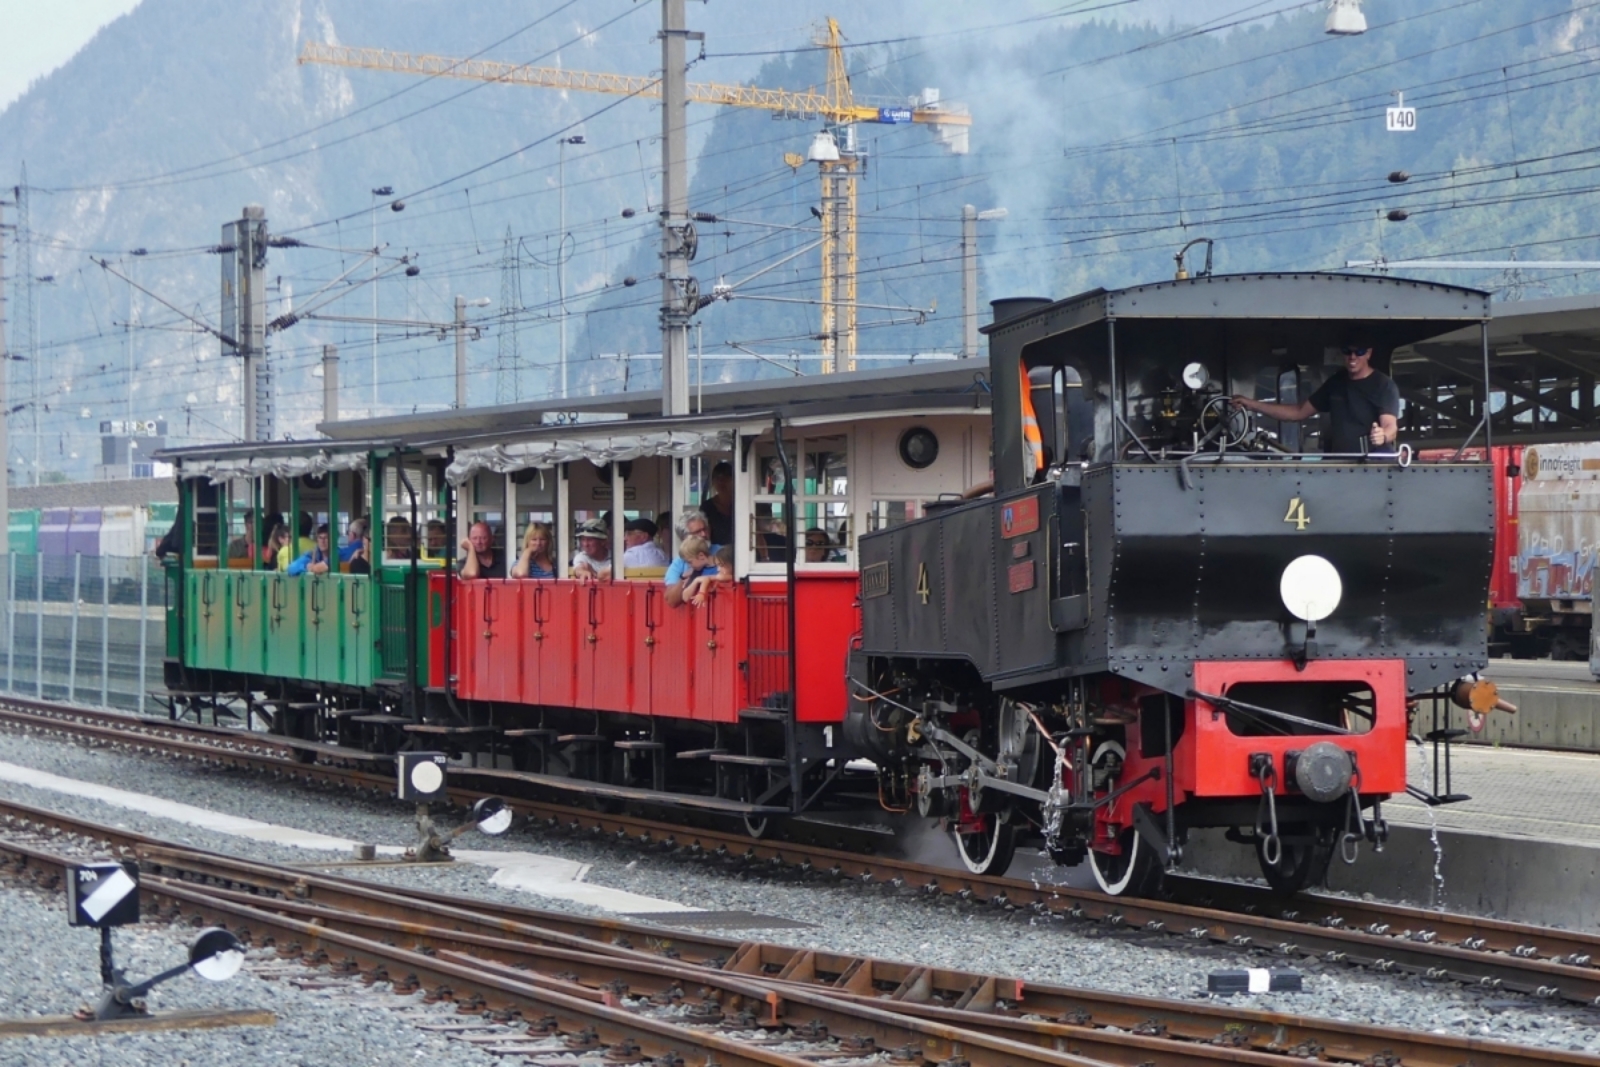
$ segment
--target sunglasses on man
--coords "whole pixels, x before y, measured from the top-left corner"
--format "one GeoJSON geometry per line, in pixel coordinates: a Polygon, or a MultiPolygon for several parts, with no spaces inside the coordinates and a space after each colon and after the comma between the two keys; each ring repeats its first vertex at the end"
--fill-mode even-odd
{"type": "Polygon", "coordinates": [[[1344,355],[1349,356],[1370,356],[1372,349],[1368,346],[1360,346],[1346,345],[1342,350],[1344,355]]]}

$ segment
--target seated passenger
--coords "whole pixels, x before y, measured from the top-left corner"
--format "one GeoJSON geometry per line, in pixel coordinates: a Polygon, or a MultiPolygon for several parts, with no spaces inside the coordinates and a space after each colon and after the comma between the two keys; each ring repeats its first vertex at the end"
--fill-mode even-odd
{"type": "Polygon", "coordinates": [[[549,526],[540,522],[530,522],[525,534],[520,558],[511,570],[511,577],[521,579],[549,579],[557,577],[556,568],[551,551],[552,538],[549,526]]]}
{"type": "Polygon", "coordinates": [[[682,540],[679,547],[679,580],[667,588],[667,598],[669,606],[680,606],[691,601],[692,596],[702,588],[698,583],[699,579],[715,571],[714,546],[703,537],[689,536],[682,540]]]}
{"type": "Polygon", "coordinates": [[[314,544],[310,551],[304,553],[288,565],[287,574],[291,576],[306,574],[320,575],[330,572],[330,561],[336,560],[330,546],[331,536],[327,523],[316,527],[314,544]]]}
{"type": "Polygon", "coordinates": [[[390,557],[401,559],[411,559],[413,554],[413,531],[410,523],[405,517],[397,515],[389,520],[385,527],[384,554],[390,557]]]}
{"type": "Polygon", "coordinates": [[[312,517],[307,513],[302,512],[298,519],[298,536],[293,543],[287,541],[280,550],[277,559],[277,569],[286,572],[290,564],[296,557],[314,549],[314,544],[311,539],[313,523],[312,517]]]}
{"type": "Polygon", "coordinates": [[[288,542],[288,530],[281,514],[272,514],[265,517],[261,528],[267,536],[258,553],[258,564],[261,569],[268,570],[276,568],[279,553],[288,542]]]}
{"type": "Polygon", "coordinates": [[[831,562],[842,562],[845,558],[843,552],[835,548],[826,530],[819,527],[812,527],[806,530],[805,543],[805,560],[810,563],[831,562]]]}
{"type": "Polygon", "coordinates": [[[646,518],[636,518],[627,521],[624,526],[624,544],[625,548],[623,560],[625,568],[666,568],[669,564],[668,556],[655,540],[659,529],[654,522],[646,518]]]}
{"type": "Polygon", "coordinates": [[[1344,369],[1332,375],[1309,398],[1297,404],[1260,401],[1240,396],[1231,398],[1235,405],[1283,422],[1302,422],[1319,413],[1330,414],[1329,432],[1323,443],[1324,453],[1353,455],[1364,451],[1363,442],[1377,450],[1392,449],[1398,438],[1399,391],[1392,379],[1370,366],[1374,352],[1371,339],[1355,334],[1343,345],[1344,369]]]}
{"type": "Polygon", "coordinates": [[[445,559],[450,538],[448,530],[444,522],[437,519],[427,521],[425,528],[425,534],[426,538],[423,553],[423,558],[436,559],[445,559]]]}
{"type": "Polygon", "coordinates": [[[496,551],[494,532],[486,522],[474,522],[469,529],[469,537],[460,544],[463,554],[457,561],[457,571],[463,579],[502,579],[506,577],[505,561],[496,551]]]}
{"type": "Polygon", "coordinates": [[[712,566],[707,568],[700,576],[693,579],[685,589],[683,597],[695,606],[703,606],[709,593],[720,583],[731,583],[734,579],[734,563],[732,546],[723,546],[715,551],[712,557],[712,566]]]}
{"type": "Polygon", "coordinates": [[[360,541],[355,544],[356,551],[347,559],[348,573],[354,575],[370,575],[372,570],[371,561],[371,549],[372,545],[370,535],[364,530],[360,541]]]}
{"type": "Polygon", "coordinates": [[[347,528],[347,536],[346,543],[339,549],[339,558],[341,563],[347,563],[354,559],[361,551],[366,540],[369,522],[366,517],[358,517],[351,520],[347,528]]]}
{"type": "MultiPolygon", "coordinates": [[[[695,576],[688,569],[687,561],[682,558],[681,553],[671,562],[664,578],[667,605],[674,607],[680,606],[684,602],[683,593],[686,580],[695,576]]],[[[705,514],[697,509],[689,509],[682,513],[676,530],[680,542],[687,538],[709,539],[710,526],[705,514]]],[[[712,550],[719,546],[711,545],[712,550]]]]}
{"type": "Polygon", "coordinates": [[[227,555],[230,563],[235,560],[250,560],[254,554],[250,536],[247,532],[235,536],[229,540],[227,555]]]}
{"type": "Polygon", "coordinates": [[[612,577],[613,562],[610,555],[609,532],[603,520],[587,520],[578,527],[577,534],[579,549],[573,558],[570,573],[574,578],[607,579],[612,577]]]}
{"type": "Polygon", "coordinates": [[[781,517],[767,520],[766,528],[757,547],[757,559],[763,561],[779,562],[783,560],[788,543],[787,525],[781,517]]]}
{"type": "Polygon", "coordinates": [[[260,553],[260,566],[264,569],[275,569],[281,552],[289,544],[289,532],[287,526],[280,521],[270,527],[270,533],[260,553]]]}

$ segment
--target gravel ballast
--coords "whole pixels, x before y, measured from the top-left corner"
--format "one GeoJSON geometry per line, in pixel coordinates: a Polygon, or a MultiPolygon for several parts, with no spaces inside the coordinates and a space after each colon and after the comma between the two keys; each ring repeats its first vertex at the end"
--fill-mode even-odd
{"type": "MultiPolygon", "coordinates": [[[[1217,947],[1188,945],[1163,935],[1110,934],[1078,924],[901,890],[749,871],[734,860],[693,859],[606,840],[547,833],[533,826],[493,840],[469,834],[460,845],[476,850],[510,849],[545,853],[592,865],[586,878],[593,883],[711,910],[742,910],[811,924],[801,928],[725,931],[734,936],[1011,976],[1037,983],[1076,985],[1157,997],[1204,998],[1210,971],[1253,966],[1293,966],[1304,972],[1306,993],[1260,994],[1239,1001],[1251,1007],[1600,1054],[1600,1013],[1396,975],[1377,975],[1312,960],[1286,961],[1217,947]]],[[[166,758],[142,756],[23,734],[0,734],[0,759],[60,775],[277,824],[382,845],[408,845],[415,836],[410,806],[166,758]]],[[[1,796],[194,846],[262,860],[305,864],[332,857],[223,835],[82,799],[0,782],[1,796]]],[[[460,863],[452,867],[339,867],[335,873],[480,899],[498,900],[572,913],[599,914],[593,907],[492,886],[490,868],[460,863]]],[[[0,942],[0,997],[15,986],[5,957],[16,940],[0,942]]],[[[93,951],[83,953],[87,985],[74,986],[78,1000],[97,984],[93,951]]],[[[252,1058],[251,1063],[322,1062],[252,1058]]],[[[364,1054],[328,1062],[364,1062],[364,1054]]],[[[65,937],[64,913],[55,922],[65,937]]]]}
{"type": "MultiPolygon", "coordinates": [[[[265,981],[251,972],[263,959],[253,952],[239,975],[216,984],[187,973],[156,987],[148,999],[152,1012],[266,1009],[278,1017],[274,1025],[60,1037],[19,1037],[0,1039],[0,1067],[39,1067],[49,1064],[109,1067],[203,1065],[210,1067],[349,1067],[359,1064],[427,1064],[431,1067],[481,1067],[500,1062],[497,1058],[410,1024],[398,1015],[438,1022],[458,1019],[451,1004],[423,1005],[421,992],[404,997],[354,982],[346,990],[316,991],[298,988],[286,980],[265,981]]],[[[101,999],[97,930],[68,927],[62,896],[29,888],[0,890],[0,1018],[68,1015],[101,999]]],[[[183,961],[194,930],[158,924],[122,927],[113,934],[116,961],[131,981],[146,979],[183,961]]]]}

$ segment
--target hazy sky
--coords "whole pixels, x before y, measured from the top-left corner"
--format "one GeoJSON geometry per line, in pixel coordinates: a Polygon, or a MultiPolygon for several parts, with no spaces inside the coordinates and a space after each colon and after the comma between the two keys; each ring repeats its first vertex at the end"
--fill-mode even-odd
{"type": "Polygon", "coordinates": [[[48,73],[71,58],[102,26],[137,6],[138,0],[0,0],[0,86],[0,111],[25,91],[30,82],[48,73]]]}
{"type": "MultiPolygon", "coordinates": [[[[24,93],[29,83],[62,65],[104,25],[137,6],[140,0],[0,0],[0,111],[24,93]]],[[[1253,16],[1304,5],[1305,0],[1136,0],[1124,7],[1105,7],[1090,0],[1057,0],[1049,3],[1031,0],[1031,6],[1042,10],[1084,8],[1096,10],[1101,16],[1162,21],[1174,17],[1184,23],[1245,12],[1253,16]]],[[[719,6],[728,11],[753,0],[720,0],[719,6]]],[[[946,10],[960,10],[953,0],[926,0],[946,10]]]]}

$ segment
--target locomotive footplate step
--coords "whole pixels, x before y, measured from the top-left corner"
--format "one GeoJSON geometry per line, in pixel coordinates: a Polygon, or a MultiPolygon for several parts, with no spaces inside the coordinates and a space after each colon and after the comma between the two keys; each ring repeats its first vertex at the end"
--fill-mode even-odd
{"type": "Polygon", "coordinates": [[[661,806],[686,807],[733,815],[786,815],[792,812],[788,806],[765,805],[694,794],[663,793],[645,788],[608,785],[587,780],[536,773],[487,768],[465,768],[452,766],[451,774],[458,777],[471,777],[537,785],[585,795],[644,802],[661,806]]]}
{"type": "Polygon", "coordinates": [[[713,757],[725,754],[726,750],[718,748],[705,748],[701,749],[684,750],[677,753],[675,758],[682,759],[701,759],[713,757]]]}
{"type": "Polygon", "coordinates": [[[623,751],[648,751],[661,750],[664,746],[659,742],[643,740],[624,740],[612,742],[612,747],[623,751]]]}
{"type": "Polygon", "coordinates": [[[780,722],[787,721],[791,715],[786,711],[763,708],[744,708],[739,711],[739,718],[746,720],[756,720],[780,722]]]}
{"type": "Polygon", "coordinates": [[[486,725],[453,725],[412,723],[408,721],[403,727],[404,732],[440,735],[456,735],[479,734],[492,731],[493,727],[486,725]]]}
{"type": "Polygon", "coordinates": [[[788,767],[788,761],[780,758],[773,758],[748,755],[720,753],[710,755],[709,759],[713,762],[753,767],[761,767],[777,769],[788,767]]]}
{"type": "Polygon", "coordinates": [[[382,724],[408,724],[412,721],[406,717],[382,713],[372,713],[370,714],[361,714],[350,717],[352,722],[382,724]]]}
{"type": "Polygon", "coordinates": [[[508,729],[503,732],[503,736],[510,738],[537,738],[541,737],[554,738],[558,736],[558,730],[543,728],[521,728],[519,729],[508,729]]]}
{"type": "Polygon", "coordinates": [[[565,734],[557,736],[556,741],[561,744],[572,744],[599,743],[607,740],[604,735],[594,734],[565,734]]]}

